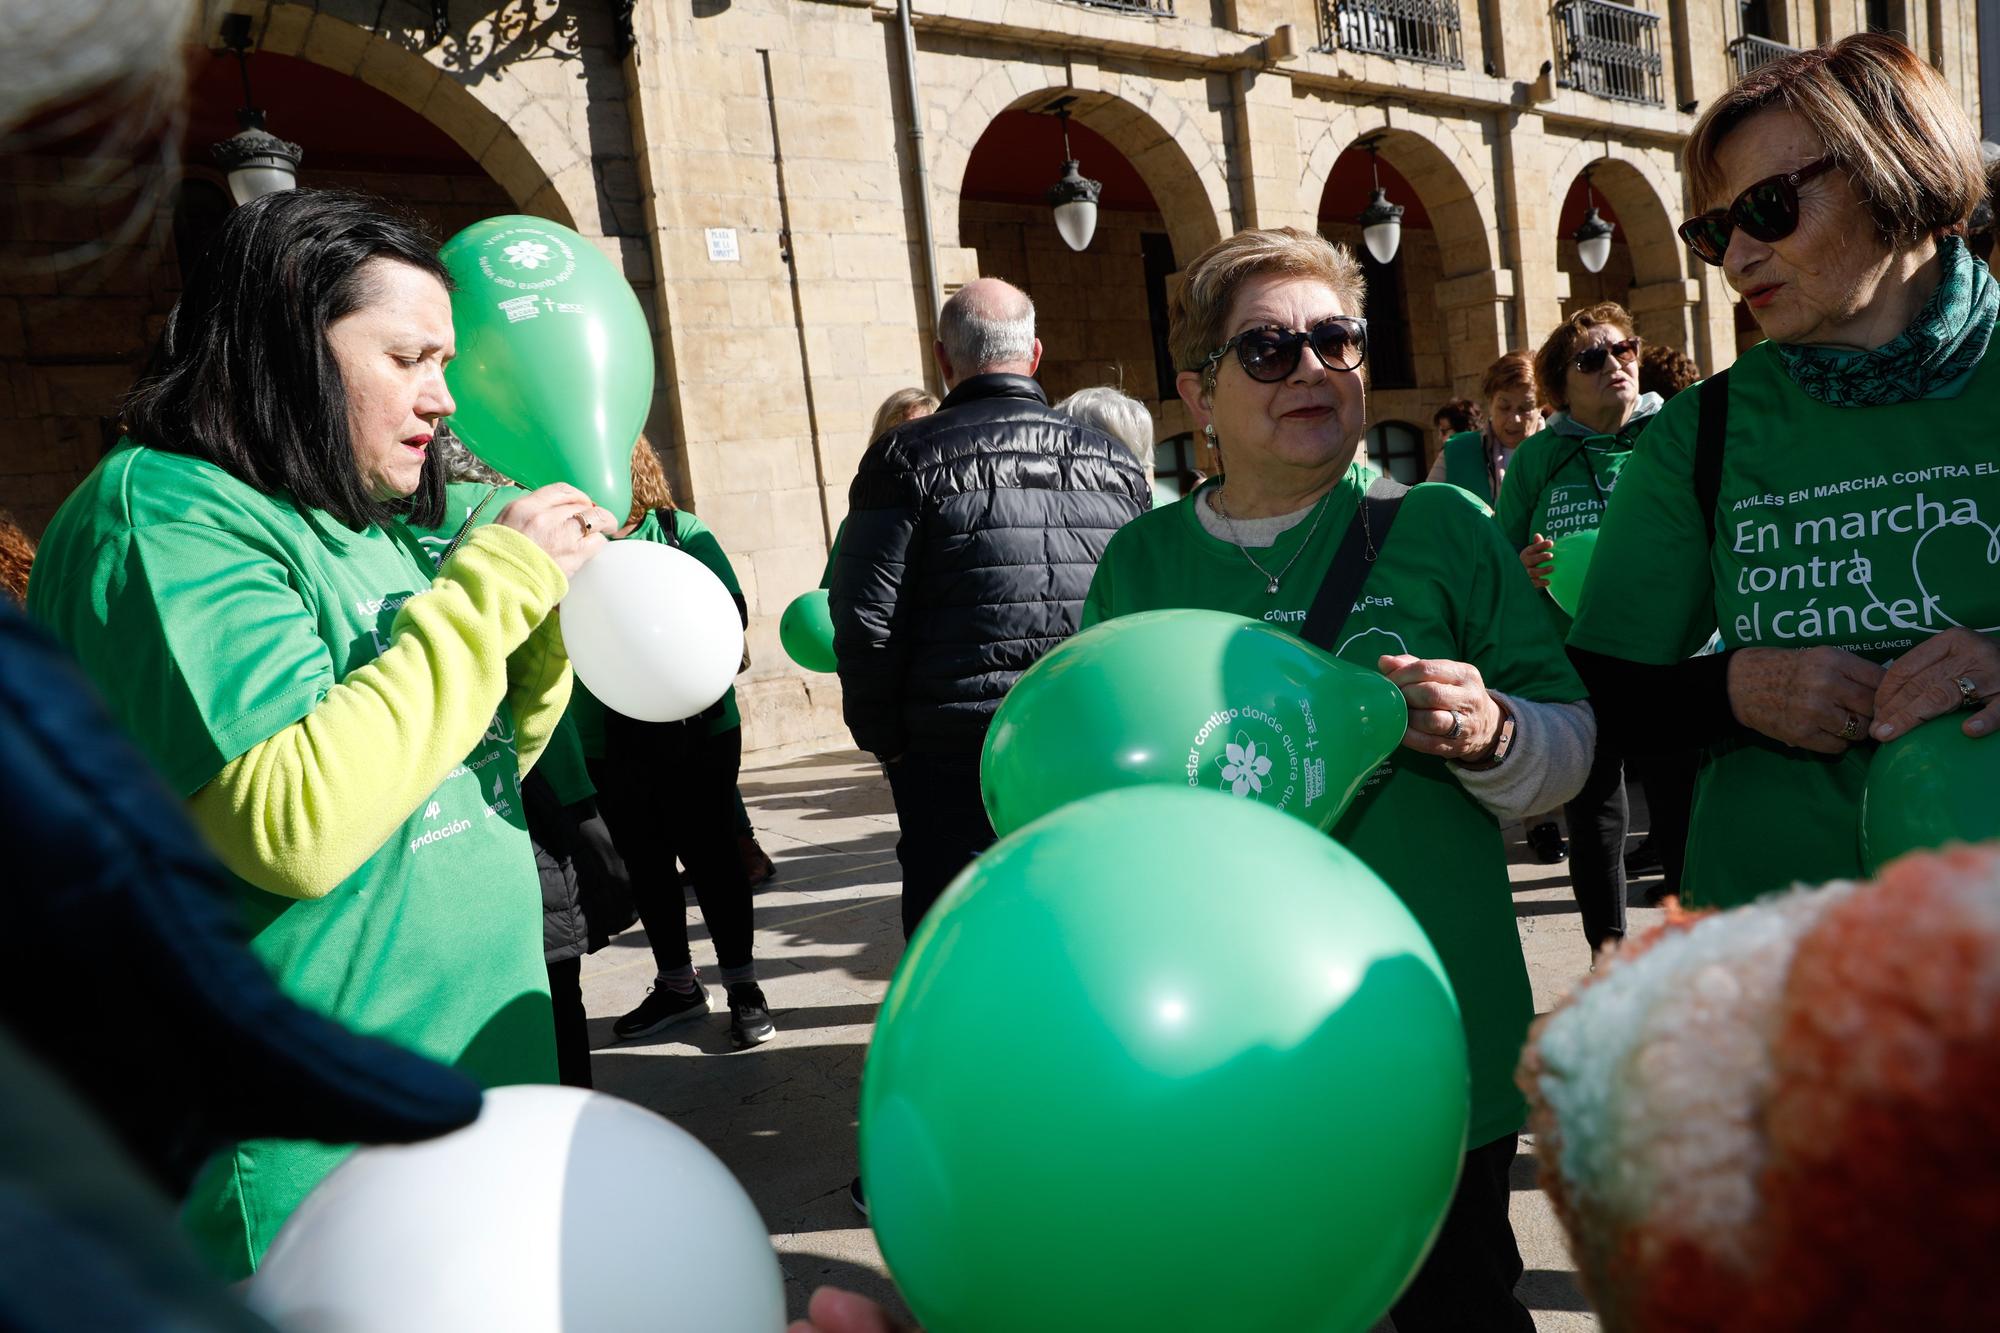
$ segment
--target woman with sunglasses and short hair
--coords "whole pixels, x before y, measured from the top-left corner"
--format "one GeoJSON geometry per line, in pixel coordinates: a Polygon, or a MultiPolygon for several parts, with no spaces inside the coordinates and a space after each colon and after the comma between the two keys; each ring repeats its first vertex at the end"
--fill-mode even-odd
{"type": "MultiPolygon", "coordinates": [[[[1577,311],[1550,334],[1533,357],[1540,400],[1553,410],[1542,430],[1519,445],[1503,481],[1494,513],[1507,540],[1517,550],[1535,588],[1547,589],[1556,538],[1597,528],[1636,438],[1663,405],[1657,394],[1641,394],[1638,385],[1639,342],[1629,312],[1609,301],[1577,311]]],[[[1628,814],[1621,759],[1601,741],[1585,785],[1565,807],[1569,825],[1571,879],[1587,943],[1593,955],[1605,944],[1623,939],[1625,923],[1624,846],[1628,814]]],[[[1571,617],[1545,594],[1539,600],[1558,638],[1567,635],[1571,617]]]]}
{"type": "Polygon", "coordinates": [[[1354,257],[1308,231],[1242,231],[1193,260],[1171,305],[1170,345],[1182,398],[1222,465],[1187,501],[1142,514],[1112,537],[1084,604],[1083,624],[1148,610],[1201,606],[1279,625],[1399,684],[1410,708],[1403,744],[1331,831],[1399,893],[1435,943],[1460,1001],[1472,1067],[1471,1147],[1454,1204],[1431,1256],[1393,1311],[1399,1331],[1533,1328],[1511,1289],[1523,1269],[1508,1221],[1508,1173],[1524,1108],[1511,1076],[1533,1008],[1506,873],[1501,823],[1559,804],[1577,791],[1588,768],[1596,728],[1581,688],[1511,551],[1479,503],[1455,486],[1425,484],[1405,491],[1353,461],[1365,426],[1363,278],[1354,257]]]}
{"type": "Polygon", "coordinates": [[[1874,747],[1924,720],[1964,708],[1967,735],[1989,735],[2000,716],[1999,578],[1994,577],[1993,526],[2000,521],[2000,369],[1986,352],[2000,306],[2000,289],[1954,232],[1984,191],[1977,137],[1943,78],[1894,37],[1866,34],[1764,65],[1715,102],[1698,123],[1685,153],[1693,197],[1711,208],[1682,225],[1681,236],[1744,297],[1768,340],[1666,407],[1623,475],[1595,555],[1570,647],[1627,752],[1695,743],[1705,750],[1689,839],[1684,896],[1725,907],[1788,884],[1858,876],[1861,793],[1874,747]],[[1686,660],[1715,631],[1725,652],[1686,660]]]}

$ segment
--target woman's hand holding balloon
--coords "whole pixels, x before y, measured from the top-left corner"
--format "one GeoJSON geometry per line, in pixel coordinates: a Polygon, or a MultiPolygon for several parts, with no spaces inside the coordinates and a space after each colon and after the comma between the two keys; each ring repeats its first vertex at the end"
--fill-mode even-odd
{"type": "Polygon", "coordinates": [[[1727,667],[1727,691],[1733,715],[1744,726],[1788,745],[1824,754],[1839,754],[1867,734],[1885,672],[1881,666],[1839,648],[1823,646],[1806,649],[1746,648],[1735,653],[1727,667]]]}
{"type": "Polygon", "coordinates": [[[858,1294],[834,1287],[821,1287],[814,1292],[809,1305],[808,1319],[789,1324],[787,1333],[918,1333],[912,1329],[893,1320],[881,1305],[858,1294]]]}
{"type": "Polygon", "coordinates": [[[508,504],[495,519],[498,524],[520,531],[552,558],[567,577],[572,577],[607,544],[607,534],[617,529],[619,520],[574,487],[561,482],[542,487],[508,504]]]}
{"type": "Polygon", "coordinates": [[[1553,540],[1542,534],[1535,534],[1533,540],[1521,550],[1520,558],[1533,584],[1538,590],[1547,588],[1554,566],[1552,554],[1555,544],[1553,540]]]}
{"type": "Polygon", "coordinates": [[[2000,720],[2000,644],[1982,633],[1956,626],[1925,640],[1888,667],[1876,690],[1872,712],[1876,720],[1872,734],[1877,741],[1890,741],[1919,723],[1960,710],[1969,697],[1981,706],[1963,724],[1963,733],[1972,738],[1989,734],[2000,720]],[[1958,682],[1968,681],[1973,689],[1969,696],[1958,682]]]}
{"type": "Polygon", "coordinates": [[[1403,692],[1409,715],[1402,745],[1415,751],[1452,760],[1470,760],[1486,755],[1495,742],[1502,720],[1500,706],[1485,686],[1478,668],[1468,663],[1446,660],[1428,660],[1406,655],[1383,655],[1376,668],[1403,692]]]}

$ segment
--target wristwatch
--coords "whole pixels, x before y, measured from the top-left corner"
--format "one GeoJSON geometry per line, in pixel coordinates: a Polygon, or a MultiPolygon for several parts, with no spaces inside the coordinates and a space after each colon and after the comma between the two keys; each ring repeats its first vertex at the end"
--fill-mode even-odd
{"type": "Polygon", "coordinates": [[[1499,710],[1501,718],[1494,740],[1483,756],[1477,759],[1457,760],[1451,761],[1464,770],[1476,772],[1488,771],[1500,765],[1509,753],[1514,739],[1516,724],[1515,718],[1504,699],[1497,695],[1493,695],[1494,702],[1499,710]]]}

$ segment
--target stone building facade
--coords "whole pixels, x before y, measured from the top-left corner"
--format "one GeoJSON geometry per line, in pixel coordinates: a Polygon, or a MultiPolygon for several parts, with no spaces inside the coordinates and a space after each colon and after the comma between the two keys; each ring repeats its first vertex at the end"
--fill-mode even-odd
{"type": "MultiPolygon", "coordinates": [[[[1973,0],[1687,0],[1558,0],[911,0],[911,68],[895,0],[225,0],[206,5],[192,51],[198,94],[224,12],[251,16],[259,77],[321,89],[269,127],[306,148],[305,185],[362,184],[427,217],[442,235],[495,211],[539,214],[578,229],[622,266],[653,320],[659,374],[649,433],[680,489],[732,554],[750,604],[753,667],[740,686],[748,749],[814,745],[841,738],[837,682],[793,669],[777,644],[778,614],[818,579],[876,403],[894,389],[935,380],[928,353],[933,299],[985,271],[1012,278],[1038,301],[1051,392],[1114,381],[1149,404],[1163,441],[1185,437],[1189,423],[1157,361],[1165,293],[1186,260],[1239,226],[1299,225],[1355,242],[1369,150],[1409,221],[1375,318],[1399,323],[1404,345],[1396,367],[1377,367],[1370,419],[1426,432],[1437,402],[1475,391],[1485,365],[1509,347],[1533,346],[1575,299],[1623,299],[1647,338],[1675,344],[1711,370],[1734,358],[1740,334],[1727,289],[1677,242],[1672,226],[1689,209],[1676,154],[1698,111],[1757,59],[1873,26],[1904,32],[1979,115],[1973,0]],[[1082,172],[1137,181],[1105,206],[1090,249],[1070,253],[1035,194],[1060,174],[1059,139],[1046,113],[1059,104],[1088,135],[1082,172]],[[1583,275],[1563,225],[1586,191],[1618,225],[1611,264],[1583,275]]],[[[134,209],[78,151],[11,159],[0,187],[0,315],[0,500],[35,532],[101,452],[113,410],[178,289],[178,264],[200,219],[196,196],[85,266],[60,260],[134,209]]],[[[219,180],[190,141],[185,178],[213,200],[219,180]]]]}

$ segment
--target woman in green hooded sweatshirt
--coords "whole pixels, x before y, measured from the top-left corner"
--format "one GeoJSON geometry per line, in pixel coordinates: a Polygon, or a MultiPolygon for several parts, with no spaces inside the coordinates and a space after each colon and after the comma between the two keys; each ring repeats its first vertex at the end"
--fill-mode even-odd
{"type": "Polygon", "coordinates": [[[1977,136],[1945,80],[1897,38],[1867,33],[1762,66],[1709,106],[1685,148],[1692,198],[1707,210],[1683,223],[1681,237],[1741,295],[1768,339],[1665,408],[1625,468],[1605,521],[1569,643],[1614,743],[1635,750],[1698,742],[1706,750],[1690,830],[1684,897],[1726,907],[1796,882],[1858,876],[1861,797],[1874,749],[1924,720],[1963,710],[1967,736],[1989,737],[2000,718],[2000,581],[1994,531],[2000,520],[2000,367],[1989,354],[2000,290],[1957,232],[1985,191],[1977,136]],[[1717,631],[1725,651],[1689,659],[1717,631]]]}

